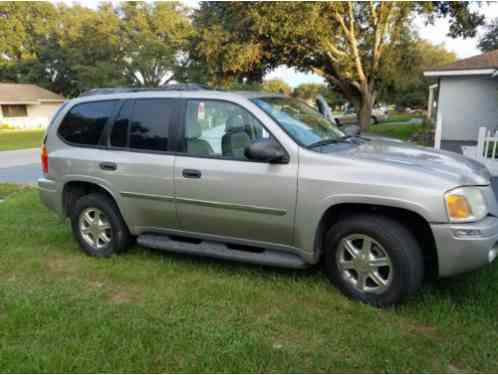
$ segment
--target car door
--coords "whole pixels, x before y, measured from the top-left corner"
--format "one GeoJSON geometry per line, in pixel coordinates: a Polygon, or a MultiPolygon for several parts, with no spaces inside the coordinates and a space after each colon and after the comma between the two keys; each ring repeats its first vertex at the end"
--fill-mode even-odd
{"type": "Polygon", "coordinates": [[[288,245],[292,243],[294,215],[297,189],[297,159],[291,158],[287,164],[274,164],[250,161],[244,155],[244,148],[255,139],[273,137],[257,118],[246,109],[232,102],[216,100],[191,99],[185,101],[183,128],[180,149],[175,162],[175,188],[178,216],[181,227],[184,231],[241,239],[288,245]]]}
{"type": "Polygon", "coordinates": [[[169,152],[172,130],[177,125],[178,111],[178,100],[171,98],[148,98],[124,101],[111,129],[108,138],[109,150],[107,156],[103,162],[109,165],[109,170],[103,172],[119,195],[119,202],[122,213],[126,221],[135,233],[139,233],[164,228],[178,228],[174,197],[174,154],[169,152]]]}

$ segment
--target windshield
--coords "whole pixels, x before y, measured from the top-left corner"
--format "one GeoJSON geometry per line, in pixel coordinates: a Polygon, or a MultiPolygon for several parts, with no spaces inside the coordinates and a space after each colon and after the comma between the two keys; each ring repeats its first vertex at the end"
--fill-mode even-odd
{"type": "Polygon", "coordinates": [[[333,125],[318,112],[311,107],[296,99],[284,97],[272,97],[264,98],[265,97],[252,100],[260,108],[267,113],[285,129],[292,138],[305,147],[319,143],[323,141],[328,141],[332,142],[341,140],[346,135],[333,125]]]}

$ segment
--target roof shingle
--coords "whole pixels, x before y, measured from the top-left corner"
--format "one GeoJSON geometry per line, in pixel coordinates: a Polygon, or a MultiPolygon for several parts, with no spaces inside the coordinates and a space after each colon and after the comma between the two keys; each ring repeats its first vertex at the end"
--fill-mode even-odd
{"type": "Polygon", "coordinates": [[[46,101],[65,101],[64,97],[61,96],[38,86],[31,84],[2,83],[1,83],[0,84],[0,102],[12,102],[26,103],[46,101]]]}
{"type": "Polygon", "coordinates": [[[459,60],[453,63],[440,67],[429,69],[429,71],[447,71],[451,70],[488,69],[498,69],[498,50],[494,50],[483,54],[459,60]]]}

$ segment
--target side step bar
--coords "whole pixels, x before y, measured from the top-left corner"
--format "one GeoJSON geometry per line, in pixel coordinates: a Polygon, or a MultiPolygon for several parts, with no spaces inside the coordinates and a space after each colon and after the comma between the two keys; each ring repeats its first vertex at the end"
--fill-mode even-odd
{"type": "Polygon", "coordinates": [[[302,260],[299,256],[293,254],[272,250],[265,250],[261,252],[254,252],[232,249],[220,242],[205,241],[195,244],[188,242],[174,240],[165,235],[149,234],[143,234],[137,238],[138,244],[142,246],[177,253],[222,259],[262,265],[298,269],[307,268],[308,264],[302,260]]]}

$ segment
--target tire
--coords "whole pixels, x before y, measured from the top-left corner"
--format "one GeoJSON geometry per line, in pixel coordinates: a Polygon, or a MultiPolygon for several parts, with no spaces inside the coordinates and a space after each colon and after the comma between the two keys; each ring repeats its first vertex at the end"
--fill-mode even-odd
{"type": "Polygon", "coordinates": [[[380,307],[395,305],[418,290],[422,283],[424,275],[424,265],[421,250],[416,240],[410,231],[393,219],[381,215],[369,214],[358,214],[345,219],[332,226],[327,233],[324,258],[324,267],[328,278],[347,297],[369,304],[380,307]],[[366,251],[369,255],[365,257],[363,248],[371,249],[366,251]],[[348,255],[355,253],[357,258],[348,255]]]}
{"type": "Polygon", "coordinates": [[[373,125],[374,124],[378,124],[379,122],[377,117],[376,116],[372,116],[373,125]]]}
{"type": "Polygon", "coordinates": [[[113,200],[104,194],[98,193],[94,193],[82,197],[77,201],[71,215],[71,224],[74,237],[78,242],[81,249],[89,255],[97,257],[109,257],[115,254],[125,251],[130,244],[132,239],[128,229],[122,218],[118,208],[113,200]],[[88,234],[83,233],[84,228],[88,230],[88,234]],[[100,232],[101,236],[94,235],[100,232]]]}

